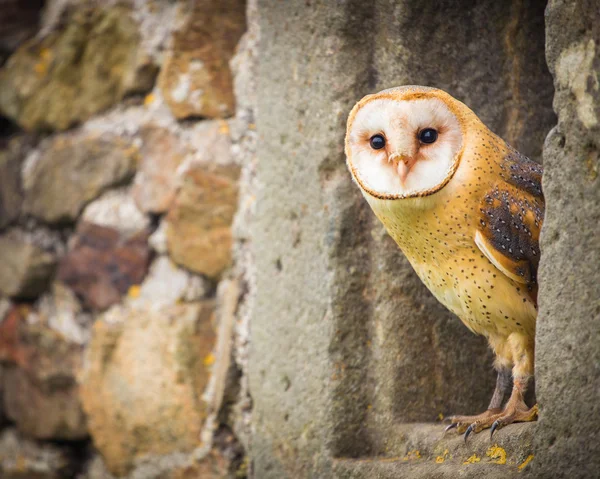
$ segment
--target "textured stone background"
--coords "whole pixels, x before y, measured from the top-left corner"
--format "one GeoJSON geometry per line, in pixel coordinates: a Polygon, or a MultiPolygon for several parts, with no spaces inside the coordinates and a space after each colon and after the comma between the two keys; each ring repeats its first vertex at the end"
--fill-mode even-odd
{"type": "Polygon", "coordinates": [[[461,2],[242,0],[0,0],[0,478],[142,479],[339,477],[343,478],[594,477],[598,469],[600,331],[598,150],[600,6],[597,1],[471,0],[461,2]],[[483,339],[474,336],[432,298],[367,208],[345,170],[343,148],[346,115],[357,99],[370,92],[406,83],[437,85],[467,103],[496,133],[545,166],[546,221],[543,233],[536,377],[541,413],[539,424],[515,425],[498,432],[492,445],[484,433],[464,445],[458,437],[441,437],[440,417],[486,407],[493,385],[492,358],[483,339]]]}

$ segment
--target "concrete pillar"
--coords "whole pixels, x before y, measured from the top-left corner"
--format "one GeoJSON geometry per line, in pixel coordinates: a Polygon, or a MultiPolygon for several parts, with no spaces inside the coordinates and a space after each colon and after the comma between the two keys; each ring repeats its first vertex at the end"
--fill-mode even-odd
{"type": "MultiPolygon", "coordinates": [[[[469,104],[492,129],[527,154],[539,160],[543,139],[556,120],[551,109],[552,83],[544,59],[544,2],[511,1],[428,2],[351,0],[339,2],[261,0],[258,5],[259,34],[256,121],[258,134],[256,210],[251,232],[255,279],[250,323],[252,342],[249,370],[250,391],[253,399],[253,431],[251,450],[254,478],[344,477],[380,477],[346,465],[343,474],[336,464],[347,459],[403,456],[420,432],[411,423],[436,421],[442,415],[484,410],[493,390],[492,357],[483,338],[475,337],[431,296],[374,217],[346,172],[343,150],[346,117],[353,104],[365,94],[400,84],[425,84],[442,88],[469,104]]],[[[437,436],[442,431],[438,429],[424,429],[437,436]]]]}

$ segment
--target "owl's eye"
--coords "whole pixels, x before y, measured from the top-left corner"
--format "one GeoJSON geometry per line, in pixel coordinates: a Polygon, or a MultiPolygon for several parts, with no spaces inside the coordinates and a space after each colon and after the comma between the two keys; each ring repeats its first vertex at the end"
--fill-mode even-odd
{"type": "Polygon", "coordinates": [[[438,134],[438,133],[435,129],[429,128],[427,128],[421,131],[420,130],[418,137],[420,142],[425,144],[429,144],[433,143],[437,140],[438,134]]]}
{"type": "Polygon", "coordinates": [[[378,150],[384,147],[385,145],[385,139],[382,135],[378,134],[373,136],[370,139],[370,145],[373,149],[378,150]]]}

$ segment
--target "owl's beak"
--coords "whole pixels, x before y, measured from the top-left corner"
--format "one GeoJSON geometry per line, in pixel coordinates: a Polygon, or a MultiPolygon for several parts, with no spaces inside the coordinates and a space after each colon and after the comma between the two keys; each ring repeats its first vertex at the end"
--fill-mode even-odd
{"type": "Polygon", "coordinates": [[[397,170],[401,183],[404,183],[408,174],[414,163],[414,160],[410,157],[406,155],[397,153],[393,153],[387,160],[397,164],[397,170]]]}

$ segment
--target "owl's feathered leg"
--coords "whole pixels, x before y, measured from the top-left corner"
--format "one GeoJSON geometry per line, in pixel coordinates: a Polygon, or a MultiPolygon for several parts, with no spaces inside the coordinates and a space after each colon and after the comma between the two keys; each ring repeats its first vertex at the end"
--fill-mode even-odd
{"type": "Polygon", "coordinates": [[[510,367],[503,365],[498,365],[497,368],[498,373],[494,392],[487,410],[483,414],[468,416],[454,416],[450,419],[451,423],[446,429],[446,431],[456,428],[459,433],[465,432],[469,426],[479,423],[485,423],[492,417],[498,417],[502,410],[502,404],[512,384],[512,373],[510,367]]]}
{"type": "Polygon", "coordinates": [[[506,405],[502,411],[477,420],[467,427],[464,435],[465,441],[472,432],[476,433],[491,427],[491,435],[498,429],[515,422],[527,422],[536,420],[538,412],[537,404],[530,408],[526,405],[524,398],[528,387],[533,378],[533,339],[521,334],[512,333],[508,338],[506,344],[511,355],[514,366],[512,370],[513,386],[511,395],[506,405]]]}

